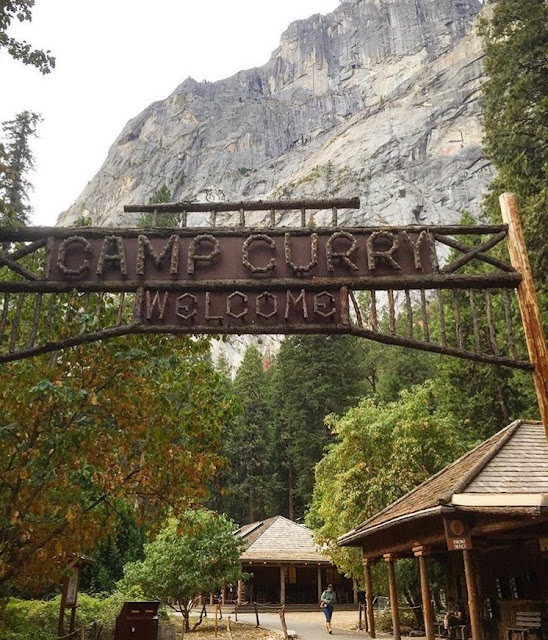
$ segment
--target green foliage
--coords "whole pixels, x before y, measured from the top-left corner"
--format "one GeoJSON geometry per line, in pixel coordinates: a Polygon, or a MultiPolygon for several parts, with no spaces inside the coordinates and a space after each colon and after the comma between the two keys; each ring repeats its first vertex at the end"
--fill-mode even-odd
{"type": "Polygon", "coordinates": [[[269,403],[269,378],[263,367],[262,356],[254,345],[250,345],[247,349],[240,367],[236,375],[232,389],[241,411],[227,428],[223,438],[223,452],[231,462],[230,472],[227,476],[225,487],[227,494],[225,501],[225,510],[240,524],[254,521],[267,516],[270,474],[269,451],[272,415],[269,403]]]}
{"type": "Polygon", "coordinates": [[[545,292],[548,286],[548,248],[545,240],[548,233],[548,184],[546,178],[548,166],[548,6],[544,0],[489,0],[492,7],[492,19],[483,23],[486,55],[483,62],[489,79],[483,86],[484,103],[485,151],[497,169],[499,174],[492,184],[487,204],[491,217],[498,220],[500,216],[497,197],[502,191],[512,191],[517,194],[537,284],[545,292]]]}
{"type": "Polygon", "coordinates": [[[0,500],[5,507],[0,515],[0,586],[12,582],[40,591],[44,581],[55,579],[58,571],[51,558],[63,552],[88,552],[105,536],[114,535],[120,523],[118,515],[122,508],[152,528],[171,508],[179,512],[207,497],[207,489],[222,464],[220,456],[220,428],[230,417],[229,407],[217,388],[219,380],[206,358],[209,342],[204,339],[129,336],[116,341],[106,341],[65,352],[57,358],[41,357],[4,365],[0,401],[0,500]]]}
{"type": "Polygon", "coordinates": [[[11,57],[22,62],[26,65],[30,65],[35,67],[43,74],[48,74],[55,68],[55,58],[51,56],[51,52],[33,49],[31,45],[24,41],[19,41],[6,33],[15,19],[19,22],[31,21],[31,12],[36,0],[5,0],[0,5],[0,50],[5,49],[11,57]]]}
{"type": "Polygon", "coordinates": [[[193,598],[203,592],[212,593],[228,583],[235,583],[242,575],[239,558],[242,547],[242,541],[233,535],[236,527],[232,521],[225,517],[204,509],[188,511],[178,520],[172,518],[153,541],[145,545],[145,557],[143,561],[128,564],[125,568],[122,584],[127,587],[140,586],[146,598],[157,599],[183,614],[188,627],[188,617],[193,598]]]}
{"type": "MultiPolygon", "coordinates": [[[[146,213],[141,215],[138,221],[138,226],[144,228],[157,226],[162,227],[177,227],[179,222],[178,214],[166,213],[150,214],[152,213],[146,213]]],[[[173,198],[172,194],[168,187],[164,184],[155,191],[148,201],[148,204],[159,204],[172,202],[173,198]]]]}
{"type": "Polygon", "coordinates": [[[293,336],[284,340],[273,368],[272,379],[273,408],[275,413],[274,423],[272,459],[273,469],[271,490],[272,494],[271,512],[285,514],[292,519],[303,516],[312,495],[314,480],[314,466],[322,457],[325,448],[333,439],[323,420],[330,414],[341,414],[358,401],[364,391],[363,341],[349,336],[293,336]]]}
{"type": "Polygon", "coordinates": [[[145,525],[137,523],[132,511],[120,504],[117,515],[116,534],[103,539],[96,545],[91,555],[94,562],[86,566],[82,573],[80,580],[80,589],[95,593],[111,593],[115,591],[116,584],[123,576],[123,568],[129,562],[141,560],[143,556],[143,549],[147,538],[145,525]]]}
{"type": "MultiPolygon", "coordinates": [[[[5,614],[5,626],[0,629],[0,637],[4,640],[56,640],[61,596],[57,597],[49,601],[39,600],[26,600],[10,599],[5,614]]],[[[78,596],[78,602],[76,622],[77,629],[82,626],[87,629],[95,622],[106,629],[114,629],[115,620],[126,600],[143,598],[139,590],[135,590],[122,592],[118,591],[110,596],[99,595],[92,597],[80,592],[78,596]]]]}
{"type": "Polygon", "coordinates": [[[30,147],[30,139],[36,136],[36,128],[41,119],[38,114],[28,111],[23,111],[16,116],[14,120],[3,122],[2,126],[6,144],[1,146],[0,153],[0,212],[2,223],[8,225],[21,225],[28,224],[28,219],[31,209],[28,203],[29,199],[29,192],[32,187],[28,179],[28,173],[34,169],[34,157],[30,147]]]}
{"type": "Polygon", "coordinates": [[[311,508],[307,518],[309,524],[315,530],[317,541],[329,545],[330,558],[348,575],[360,580],[362,572],[359,551],[337,547],[334,541],[341,535],[380,510],[416,486],[464,452],[466,447],[460,436],[457,422],[439,409],[439,399],[432,382],[427,383],[402,392],[398,401],[378,405],[371,399],[362,400],[358,406],[349,410],[341,418],[329,417],[326,423],[336,440],[316,468],[316,482],[311,508]]]}

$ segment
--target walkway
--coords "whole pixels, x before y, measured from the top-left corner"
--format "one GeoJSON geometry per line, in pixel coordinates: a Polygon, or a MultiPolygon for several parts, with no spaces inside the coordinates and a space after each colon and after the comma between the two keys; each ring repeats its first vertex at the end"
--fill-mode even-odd
{"type": "MultiPolygon", "coordinates": [[[[325,626],[322,612],[318,609],[317,613],[310,614],[310,613],[305,614],[296,612],[286,612],[286,622],[288,630],[292,630],[297,633],[299,640],[319,640],[323,637],[329,637],[325,630],[325,626]]],[[[281,632],[280,619],[278,613],[259,613],[260,626],[263,628],[276,631],[281,632]]],[[[365,632],[349,631],[337,628],[336,618],[337,612],[335,610],[333,618],[333,630],[332,637],[355,640],[366,637],[365,632]]],[[[255,613],[238,613],[238,621],[244,622],[255,625],[255,613]]]]}

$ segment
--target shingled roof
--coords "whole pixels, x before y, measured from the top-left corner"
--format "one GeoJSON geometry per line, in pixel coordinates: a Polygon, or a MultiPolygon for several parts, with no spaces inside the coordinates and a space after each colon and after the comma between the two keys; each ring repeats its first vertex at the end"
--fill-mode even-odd
{"type": "Polygon", "coordinates": [[[241,561],[280,562],[305,562],[325,564],[330,564],[326,557],[321,555],[319,547],[314,543],[312,531],[304,525],[296,523],[282,516],[278,516],[266,520],[252,523],[242,527],[234,533],[246,542],[246,548],[241,557],[241,561]]]}
{"type": "Polygon", "coordinates": [[[386,527],[396,522],[444,512],[449,505],[453,510],[466,505],[468,509],[475,507],[499,507],[515,505],[537,507],[548,507],[548,446],[543,425],[538,422],[517,420],[457,460],[393,503],[340,538],[338,542],[342,545],[351,544],[374,530],[386,527]]]}

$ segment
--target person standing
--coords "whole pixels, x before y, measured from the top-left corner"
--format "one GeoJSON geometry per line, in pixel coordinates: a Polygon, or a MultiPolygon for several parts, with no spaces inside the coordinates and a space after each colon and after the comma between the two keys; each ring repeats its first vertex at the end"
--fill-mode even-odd
{"type": "Polygon", "coordinates": [[[334,604],[336,601],[336,595],[333,589],[332,584],[328,584],[327,589],[322,593],[320,601],[320,606],[325,616],[326,632],[332,634],[331,622],[334,604]]]}

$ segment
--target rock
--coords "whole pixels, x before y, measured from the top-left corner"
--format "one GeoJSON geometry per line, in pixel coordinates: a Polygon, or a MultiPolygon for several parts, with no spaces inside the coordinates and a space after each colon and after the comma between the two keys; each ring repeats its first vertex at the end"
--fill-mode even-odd
{"type": "Polygon", "coordinates": [[[280,45],[265,66],[237,73],[233,77],[213,83],[186,80],[166,99],[154,103],[127,124],[109,151],[105,163],[74,204],[59,217],[59,224],[68,224],[85,214],[101,225],[133,224],[136,219],[122,213],[123,203],[143,203],[165,182],[176,200],[202,200],[361,195],[363,208],[349,220],[365,224],[429,222],[455,222],[466,208],[477,216],[483,189],[492,176],[491,166],[481,155],[480,87],[483,78],[481,42],[473,23],[483,4],[476,0],[348,0],[327,16],[316,15],[292,24],[282,36],[280,45]]]}

